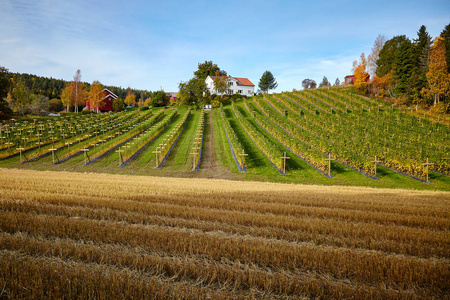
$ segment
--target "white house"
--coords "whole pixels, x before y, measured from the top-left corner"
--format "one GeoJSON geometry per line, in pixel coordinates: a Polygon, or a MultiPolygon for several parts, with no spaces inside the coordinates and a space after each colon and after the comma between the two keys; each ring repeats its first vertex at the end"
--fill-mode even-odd
{"type": "MultiPolygon", "coordinates": [[[[247,96],[254,96],[254,89],[255,85],[247,78],[240,78],[228,76],[226,79],[227,84],[229,89],[228,94],[239,94],[247,96]]],[[[222,95],[215,89],[214,80],[217,76],[208,76],[205,80],[206,86],[210,93],[211,94],[222,95]]]]}

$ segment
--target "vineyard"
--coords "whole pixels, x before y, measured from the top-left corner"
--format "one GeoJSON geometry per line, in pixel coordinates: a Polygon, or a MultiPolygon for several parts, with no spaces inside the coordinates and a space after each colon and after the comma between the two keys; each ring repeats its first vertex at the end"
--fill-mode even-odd
{"type": "Polygon", "coordinates": [[[445,118],[441,119],[394,107],[386,102],[357,95],[350,90],[341,88],[330,88],[263,95],[224,105],[211,111],[194,110],[183,107],[168,109],[133,110],[119,113],[76,115],[54,118],[43,118],[6,123],[0,127],[0,167],[47,170],[63,170],[186,177],[206,177],[336,185],[356,185],[380,187],[395,187],[450,190],[450,129],[445,118]]]}
{"type": "MultiPolygon", "coordinates": [[[[165,299],[169,298],[190,299],[310,299],[410,299],[429,298],[442,299],[450,297],[450,238],[450,198],[448,192],[402,190],[349,187],[331,187],[202,179],[148,177],[9,169],[0,169],[0,296],[7,299],[81,298],[86,299],[165,299]]],[[[182,127],[184,117],[172,120],[182,127]]],[[[198,126],[192,126],[192,132],[199,133],[198,126]]],[[[199,117],[194,124],[201,124],[199,117]]]]}

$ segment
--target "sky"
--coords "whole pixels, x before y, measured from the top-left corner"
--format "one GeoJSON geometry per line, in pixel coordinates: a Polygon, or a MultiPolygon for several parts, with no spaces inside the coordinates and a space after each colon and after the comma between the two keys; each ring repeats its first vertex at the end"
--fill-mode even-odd
{"type": "Polygon", "coordinates": [[[129,0],[125,1],[113,0],[0,0],[0,64],[11,71],[71,81],[77,70],[81,69],[82,81],[91,82],[98,79],[102,84],[154,91],[162,89],[168,92],[178,92],[178,83],[191,79],[199,63],[211,60],[231,76],[249,78],[255,85],[255,92],[264,70],[271,71],[278,83],[277,92],[301,89],[301,81],[307,77],[320,83],[325,75],[332,84],[338,78],[342,82],[345,76],[351,74],[352,62],[358,59],[362,52],[369,54],[376,38],[380,33],[388,38],[398,35],[405,35],[411,39],[415,39],[422,24],[433,38],[439,35],[450,20],[450,0],[366,1],[311,1],[295,0],[221,1],[129,0]]]}

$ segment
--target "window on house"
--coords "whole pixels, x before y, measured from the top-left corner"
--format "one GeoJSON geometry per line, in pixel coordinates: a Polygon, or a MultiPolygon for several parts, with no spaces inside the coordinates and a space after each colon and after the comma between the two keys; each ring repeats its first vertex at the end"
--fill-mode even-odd
{"type": "Polygon", "coordinates": [[[239,95],[240,94],[243,94],[243,90],[238,90],[239,95]]]}
{"type": "Polygon", "coordinates": [[[228,82],[229,87],[230,86],[233,86],[233,82],[228,82]]]}

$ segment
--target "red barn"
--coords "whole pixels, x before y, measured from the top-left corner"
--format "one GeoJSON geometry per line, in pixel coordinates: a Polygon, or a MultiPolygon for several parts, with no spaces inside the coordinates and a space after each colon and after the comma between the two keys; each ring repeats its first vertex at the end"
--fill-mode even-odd
{"type": "MultiPolygon", "coordinates": [[[[119,97],[112,92],[105,88],[102,92],[104,96],[100,103],[98,110],[101,112],[113,111],[113,100],[118,98],[119,97]]],[[[91,106],[89,101],[86,101],[86,108],[91,111],[96,109],[96,107],[91,106]]]]}
{"type": "Polygon", "coordinates": [[[346,85],[351,84],[353,84],[355,80],[355,76],[353,75],[348,75],[346,76],[345,77],[345,83],[346,85]]]}
{"type": "MultiPolygon", "coordinates": [[[[346,86],[348,84],[354,84],[355,80],[355,75],[347,75],[345,78],[345,82],[346,86]]],[[[370,76],[368,76],[366,80],[366,82],[369,82],[370,80],[370,76]]]]}

